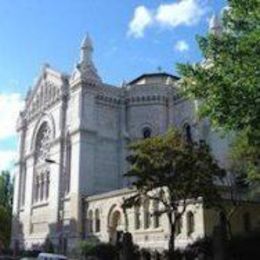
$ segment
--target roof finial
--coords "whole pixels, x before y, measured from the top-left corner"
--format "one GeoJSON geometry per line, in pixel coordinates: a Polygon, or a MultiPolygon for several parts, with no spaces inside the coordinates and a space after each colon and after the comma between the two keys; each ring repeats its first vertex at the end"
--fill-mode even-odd
{"type": "Polygon", "coordinates": [[[94,50],[93,46],[92,41],[88,33],[87,34],[86,36],[83,40],[81,46],[80,60],[72,76],[72,79],[75,79],[79,77],[84,81],[101,82],[101,80],[97,73],[97,71],[94,65],[92,58],[93,50],[94,50]]]}

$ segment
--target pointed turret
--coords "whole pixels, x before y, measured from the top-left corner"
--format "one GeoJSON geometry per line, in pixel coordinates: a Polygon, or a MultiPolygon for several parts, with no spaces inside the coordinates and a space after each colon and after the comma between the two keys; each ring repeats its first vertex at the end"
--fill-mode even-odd
{"type": "Polygon", "coordinates": [[[81,80],[85,82],[96,83],[100,83],[101,79],[98,74],[92,59],[92,55],[94,50],[91,38],[90,37],[88,33],[85,38],[83,40],[81,45],[80,60],[75,69],[72,75],[72,81],[77,80],[81,80]]]}
{"type": "Polygon", "coordinates": [[[222,26],[221,21],[218,15],[214,14],[213,14],[209,21],[209,33],[211,33],[215,35],[220,35],[222,31],[222,26]]]}

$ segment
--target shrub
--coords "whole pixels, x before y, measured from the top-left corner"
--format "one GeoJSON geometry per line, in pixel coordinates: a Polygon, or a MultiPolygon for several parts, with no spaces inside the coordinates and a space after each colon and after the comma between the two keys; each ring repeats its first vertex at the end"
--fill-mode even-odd
{"type": "Polygon", "coordinates": [[[79,246],[80,255],[87,256],[89,256],[89,254],[94,247],[96,246],[97,242],[93,240],[89,239],[89,240],[80,241],[79,246]]]}
{"type": "Polygon", "coordinates": [[[100,243],[90,249],[88,253],[88,256],[94,256],[101,260],[111,260],[116,259],[117,255],[117,251],[116,247],[108,243],[100,243]]]}

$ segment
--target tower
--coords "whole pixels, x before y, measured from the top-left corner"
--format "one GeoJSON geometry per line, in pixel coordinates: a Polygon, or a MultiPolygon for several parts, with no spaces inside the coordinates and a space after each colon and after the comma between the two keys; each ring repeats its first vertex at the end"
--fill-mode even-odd
{"type": "Polygon", "coordinates": [[[213,33],[212,34],[217,36],[221,34],[222,30],[222,26],[221,21],[218,15],[214,14],[213,14],[209,21],[209,33],[213,33]]]}
{"type": "Polygon", "coordinates": [[[76,66],[73,73],[72,72],[71,82],[76,81],[80,79],[80,80],[84,82],[88,82],[94,84],[99,84],[102,82],[101,79],[98,74],[92,59],[94,49],[93,46],[92,41],[88,33],[85,38],[83,40],[81,46],[80,54],[80,58],[79,62],[76,66]]]}

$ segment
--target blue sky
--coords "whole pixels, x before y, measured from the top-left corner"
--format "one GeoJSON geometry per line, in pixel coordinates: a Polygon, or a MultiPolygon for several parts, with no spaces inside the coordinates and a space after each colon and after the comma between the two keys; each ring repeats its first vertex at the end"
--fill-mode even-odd
{"type": "Polygon", "coordinates": [[[174,63],[179,62],[192,62],[201,60],[200,53],[195,40],[195,34],[204,35],[207,31],[209,18],[213,12],[219,13],[225,4],[225,0],[141,0],[64,0],[60,1],[46,0],[1,0],[0,7],[0,122],[4,122],[0,127],[0,169],[9,167],[16,151],[15,124],[18,111],[22,106],[22,100],[29,86],[33,86],[34,81],[44,63],[49,63],[52,67],[65,72],[70,73],[78,60],[80,43],[85,34],[89,32],[94,44],[94,60],[100,75],[105,82],[118,85],[124,80],[130,80],[143,73],[157,71],[159,66],[164,71],[175,73],[174,63]]]}

